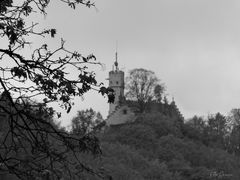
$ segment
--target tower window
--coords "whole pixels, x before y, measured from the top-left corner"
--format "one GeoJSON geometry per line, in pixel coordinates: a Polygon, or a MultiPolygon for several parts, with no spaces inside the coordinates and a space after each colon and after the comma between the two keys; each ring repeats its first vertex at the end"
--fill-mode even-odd
{"type": "Polygon", "coordinates": [[[118,85],[118,81],[116,81],[117,86],[118,85]]]}
{"type": "Polygon", "coordinates": [[[123,111],[123,114],[127,114],[127,110],[125,108],[123,111]]]}

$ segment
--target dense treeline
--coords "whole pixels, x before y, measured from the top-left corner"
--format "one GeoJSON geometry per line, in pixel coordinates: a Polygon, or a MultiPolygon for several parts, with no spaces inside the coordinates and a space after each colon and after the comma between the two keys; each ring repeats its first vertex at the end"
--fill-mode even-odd
{"type": "Polygon", "coordinates": [[[184,135],[194,140],[199,141],[205,145],[210,147],[214,147],[222,149],[228,152],[237,156],[240,156],[239,152],[240,134],[240,123],[239,125],[240,119],[240,110],[238,109],[233,109],[227,117],[223,116],[222,114],[218,113],[214,115],[209,115],[206,120],[205,118],[195,116],[186,123],[185,124],[184,135]]]}
{"type": "MultiPolygon", "coordinates": [[[[240,138],[240,109],[233,109],[227,117],[219,113],[210,115],[206,118],[195,116],[185,123],[173,100],[170,104],[166,99],[161,102],[152,102],[153,106],[148,106],[144,113],[135,114],[137,117],[134,123],[128,123],[107,127],[100,113],[96,112],[92,109],[83,110],[78,112],[76,116],[72,120],[72,128],[71,132],[65,132],[72,136],[83,137],[89,136],[98,138],[101,148],[101,155],[95,156],[80,151],[76,154],[82,162],[95,172],[99,173],[99,176],[84,170],[79,176],[83,179],[97,180],[101,178],[119,180],[203,180],[210,180],[214,179],[229,180],[240,180],[240,152],[239,148],[240,138]]],[[[4,179],[15,180],[17,176],[12,176],[8,174],[2,174],[0,177],[4,179]]],[[[66,158],[70,161],[74,161],[75,157],[69,154],[66,158]]],[[[41,176],[44,180],[50,178],[51,173],[41,176]]],[[[53,122],[52,117],[46,117],[45,119],[53,122]]],[[[23,156],[31,156],[31,154],[22,153],[23,156]]],[[[66,175],[64,179],[70,179],[66,175]]]]}
{"type": "MultiPolygon", "coordinates": [[[[240,179],[240,161],[238,144],[240,136],[239,135],[238,113],[237,109],[231,111],[230,115],[226,117],[218,113],[214,115],[209,115],[206,119],[196,116],[184,123],[180,117],[176,114],[172,114],[173,110],[169,104],[169,113],[166,113],[166,105],[164,112],[146,113],[139,115],[135,123],[112,126],[105,129],[103,133],[98,134],[101,144],[103,153],[101,158],[97,159],[88,159],[84,157],[87,163],[92,162],[92,166],[96,168],[101,167],[103,171],[114,179],[138,180],[145,179],[176,180],[210,180],[214,179],[229,180],[236,180],[240,179]]],[[[86,176],[91,179],[98,179],[93,177],[86,176]]]]}
{"type": "MultiPolygon", "coordinates": [[[[240,114],[238,109],[232,110],[230,114],[226,117],[219,113],[210,115],[206,118],[195,116],[185,123],[173,103],[162,102],[159,106],[155,106],[154,113],[150,110],[144,113],[138,114],[135,122],[107,127],[103,130],[101,129],[105,126],[103,119],[100,114],[91,109],[79,111],[77,115],[72,121],[72,131],[67,133],[81,137],[86,135],[97,136],[100,141],[102,154],[99,156],[94,156],[88,153],[79,152],[77,155],[80,160],[90,168],[103,175],[104,179],[125,180],[210,180],[214,179],[229,180],[238,180],[240,176],[239,137],[240,132],[239,130],[240,114]]],[[[99,177],[84,170],[81,175],[81,179],[99,180],[99,177]]],[[[15,180],[16,176],[2,175],[1,178],[15,180]]],[[[74,157],[69,156],[68,158],[74,160],[74,157]]],[[[42,179],[48,179],[48,176],[42,179]]]]}

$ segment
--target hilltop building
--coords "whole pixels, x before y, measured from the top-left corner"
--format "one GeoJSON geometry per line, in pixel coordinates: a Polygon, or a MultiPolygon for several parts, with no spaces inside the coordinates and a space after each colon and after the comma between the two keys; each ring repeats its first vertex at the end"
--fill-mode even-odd
{"type": "Polygon", "coordinates": [[[107,123],[107,125],[113,125],[125,123],[133,120],[135,116],[135,115],[134,111],[130,108],[126,102],[124,94],[124,72],[120,70],[119,69],[118,65],[117,52],[116,53],[115,60],[112,71],[109,72],[109,79],[108,77],[109,83],[109,87],[110,87],[114,90],[115,94],[115,99],[114,103],[110,103],[109,106],[109,111],[108,116],[106,121],[107,123]]]}
{"type": "MultiPolygon", "coordinates": [[[[137,106],[137,102],[126,100],[125,96],[124,95],[124,72],[119,69],[118,62],[117,53],[116,51],[115,61],[112,69],[109,73],[109,87],[110,87],[114,90],[115,94],[115,99],[114,103],[110,103],[109,106],[109,111],[108,116],[106,120],[107,125],[117,125],[121,124],[134,122],[136,120],[138,112],[137,106]]],[[[147,112],[151,112],[153,113],[160,112],[166,115],[175,116],[176,116],[182,120],[183,120],[183,117],[177,107],[175,103],[174,98],[173,101],[169,104],[165,102],[166,103],[156,102],[154,101],[150,103],[147,109],[147,112]]]]}

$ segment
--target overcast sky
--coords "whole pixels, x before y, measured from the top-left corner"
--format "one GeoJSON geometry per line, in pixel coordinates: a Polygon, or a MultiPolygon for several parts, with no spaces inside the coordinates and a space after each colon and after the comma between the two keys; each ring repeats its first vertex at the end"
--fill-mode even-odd
{"type": "MultiPolygon", "coordinates": [[[[57,39],[62,37],[67,41],[67,45],[70,49],[77,50],[84,54],[93,53],[98,57],[96,58],[107,66],[104,71],[99,67],[97,71],[98,80],[103,82],[108,85],[106,79],[114,61],[114,55],[116,47],[116,41],[118,41],[119,67],[127,73],[131,69],[140,67],[154,71],[166,86],[169,99],[173,96],[180,110],[186,119],[194,115],[205,115],[212,113],[220,112],[224,114],[228,113],[231,109],[240,107],[240,0],[150,0],[146,1],[140,0],[95,0],[96,8],[91,9],[83,7],[73,10],[56,1],[52,1],[48,9],[48,14],[44,21],[45,25],[55,27],[58,33],[57,39]]],[[[75,114],[77,110],[84,109],[91,107],[106,116],[108,109],[107,99],[102,98],[98,93],[92,93],[85,96],[85,101],[77,99],[71,115],[65,115],[63,124],[67,124],[71,116],[75,114]]]]}

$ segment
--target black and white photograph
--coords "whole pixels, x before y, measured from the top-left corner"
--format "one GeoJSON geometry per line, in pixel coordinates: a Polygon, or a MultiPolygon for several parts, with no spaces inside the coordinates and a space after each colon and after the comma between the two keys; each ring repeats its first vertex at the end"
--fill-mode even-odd
{"type": "Polygon", "coordinates": [[[235,0],[104,0],[0,0],[0,180],[240,180],[240,0],[235,0]]]}

